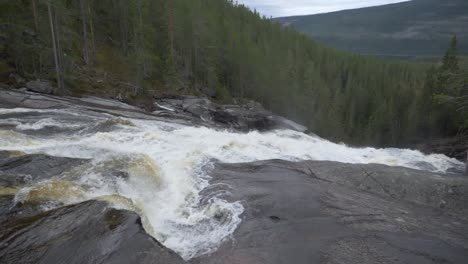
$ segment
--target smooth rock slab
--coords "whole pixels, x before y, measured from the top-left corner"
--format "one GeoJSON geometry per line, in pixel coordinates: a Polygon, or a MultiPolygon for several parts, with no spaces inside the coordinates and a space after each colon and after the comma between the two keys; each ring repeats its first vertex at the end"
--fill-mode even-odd
{"type": "Polygon", "coordinates": [[[49,179],[55,176],[58,176],[74,168],[87,162],[88,160],[61,157],[57,157],[40,154],[22,155],[15,156],[15,152],[0,151],[0,186],[5,187],[11,187],[20,186],[25,184],[49,179]]]}
{"type": "Polygon", "coordinates": [[[121,102],[116,100],[93,97],[85,97],[81,98],[65,96],[61,97],[42,93],[26,92],[18,90],[0,90],[0,107],[5,108],[13,108],[17,107],[39,109],[62,109],[73,108],[75,112],[79,109],[88,113],[92,112],[96,114],[108,113],[117,116],[140,119],[151,119],[188,125],[205,126],[213,128],[230,129],[241,132],[247,132],[251,130],[266,131],[277,129],[290,129],[302,132],[306,132],[307,128],[292,121],[276,115],[255,104],[245,105],[240,106],[236,105],[223,105],[217,104],[203,97],[187,96],[171,96],[160,98],[156,98],[156,106],[161,109],[152,113],[146,112],[136,107],[121,102]]]}
{"type": "Polygon", "coordinates": [[[289,129],[304,132],[308,129],[292,121],[276,115],[257,104],[237,105],[227,105],[217,104],[203,97],[185,96],[163,96],[156,98],[156,106],[163,112],[174,117],[182,115],[192,119],[194,122],[212,127],[218,127],[231,129],[244,132],[252,130],[265,131],[276,129],[289,129]]]}
{"type": "Polygon", "coordinates": [[[1,224],[0,233],[0,264],[26,263],[48,264],[61,263],[73,264],[92,263],[126,264],[131,263],[147,264],[146,263],[170,264],[185,263],[178,255],[163,246],[145,232],[141,224],[140,218],[134,213],[128,211],[109,208],[105,202],[89,201],[75,205],[59,208],[54,210],[28,217],[11,219],[1,224]]]}
{"type": "Polygon", "coordinates": [[[190,263],[261,264],[289,263],[362,264],[387,263],[454,263],[465,264],[468,257],[468,205],[465,189],[468,182],[466,178],[445,178],[440,175],[408,169],[376,165],[363,165],[316,161],[294,162],[272,160],[241,164],[217,164],[210,174],[213,178],[213,188],[222,188],[228,184],[231,194],[224,199],[241,202],[245,209],[241,223],[230,241],[225,242],[216,252],[193,259],[190,263]],[[452,192],[454,197],[445,208],[439,208],[438,199],[449,196],[452,192]],[[453,185],[463,186],[453,191],[444,187],[453,185]],[[427,173],[427,183],[422,177],[427,173]],[[429,200],[431,192],[435,197],[429,200]]]}

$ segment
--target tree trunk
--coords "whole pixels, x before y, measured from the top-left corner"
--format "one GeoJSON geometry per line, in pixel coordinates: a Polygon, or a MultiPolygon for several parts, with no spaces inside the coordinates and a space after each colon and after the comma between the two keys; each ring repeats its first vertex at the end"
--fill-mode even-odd
{"type": "Polygon", "coordinates": [[[61,81],[61,74],[59,62],[59,55],[57,49],[57,45],[55,32],[52,6],[50,1],[48,1],[47,4],[49,18],[51,34],[53,48],[53,52],[55,65],[57,79],[57,83],[59,90],[63,89],[61,81]]]}
{"type": "Polygon", "coordinates": [[[91,37],[92,47],[91,46],[92,52],[94,54],[96,48],[95,45],[94,28],[93,20],[93,16],[91,4],[93,0],[89,0],[88,3],[87,8],[89,20],[89,25],[91,37]]]}
{"type": "Polygon", "coordinates": [[[83,43],[83,54],[82,54],[85,65],[86,65],[87,71],[89,71],[90,58],[89,55],[88,35],[87,24],[87,12],[86,8],[87,4],[86,5],[86,0],[80,0],[81,21],[82,23],[83,43]]]}
{"type": "Polygon", "coordinates": [[[170,47],[170,54],[172,62],[174,62],[174,26],[173,21],[174,17],[173,11],[173,7],[171,2],[169,2],[169,29],[170,47]]]}
{"type": "MultiPolygon", "coordinates": [[[[38,58],[38,64],[36,68],[35,62],[34,64],[33,62],[34,73],[35,75],[39,74],[40,76],[41,72],[41,63],[40,49],[37,38],[34,38],[33,42],[34,48],[39,55],[38,58]]],[[[31,0],[31,6],[33,14],[34,19],[34,23],[36,35],[39,31],[38,13],[37,10],[37,0],[31,0]]],[[[32,58],[35,59],[35,57],[32,58]]]]}
{"type": "Polygon", "coordinates": [[[465,175],[468,176],[468,150],[467,148],[467,153],[466,164],[465,175]]]}
{"type": "Polygon", "coordinates": [[[57,13],[55,10],[54,15],[54,22],[55,28],[56,42],[58,57],[59,64],[60,80],[60,87],[62,87],[61,93],[64,89],[65,88],[64,83],[64,71],[63,54],[61,46],[60,35],[60,23],[58,22],[57,13]]]}
{"type": "Polygon", "coordinates": [[[134,31],[134,36],[136,43],[136,51],[135,49],[136,55],[137,72],[136,79],[136,84],[137,85],[133,86],[133,93],[134,95],[138,95],[140,89],[138,88],[142,85],[143,81],[143,77],[141,61],[140,50],[138,43],[138,36],[137,29],[135,26],[134,31]]]}
{"type": "Polygon", "coordinates": [[[35,28],[36,32],[40,31],[39,30],[38,18],[37,9],[36,0],[33,0],[31,1],[32,5],[32,9],[34,18],[35,28]]]}
{"type": "Polygon", "coordinates": [[[118,4],[119,12],[120,10],[121,14],[119,17],[120,25],[121,37],[122,49],[124,54],[128,56],[129,51],[128,42],[128,13],[126,3],[126,1],[122,0],[118,0],[119,6],[118,4]]]}
{"type": "Polygon", "coordinates": [[[139,27],[138,25],[139,31],[138,39],[139,45],[139,59],[142,66],[143,74],[145,78],[148,76],[148,69],[146,57],[145,40],[143,23],[142,10],[142,1],[140,0],[138,2],[138,11],[139,27]]]}

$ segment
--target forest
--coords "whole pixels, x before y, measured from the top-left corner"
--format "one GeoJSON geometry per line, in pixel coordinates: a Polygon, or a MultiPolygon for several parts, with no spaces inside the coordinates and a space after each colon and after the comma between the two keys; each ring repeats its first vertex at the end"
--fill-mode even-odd
{"type": "Polygon", "coordinates": [[[457,35],[459,41],[459,53],[468,56],[468,19],[466,15],[468,8],[468,1],[464,0],[412,0],[410,1],[398,1],[388,4],[321,14],[287,17],[274,18],[274,20],[294,28],[327,45],[359,54],[373,55],[388,59],[397,59],[401,60],[424,57],[440,56],[447,47],[447,42],[453,35],[457,35]]]}
{"type": "Polygon", "coordinates": [[[323,137],[356,145],[401,146],[435,138],[451,137],[468,133],[468,71],[458,62],[456,37],[447,41],[447,51],[438,64],[392,61],[357,55],[327,47],[290,28],[281,25],[233,1],[223,0],[98,0],[0,0],[0,84],[6,88],[14,85],[9,78],[12,72],[29,79],[50,79],[57,85],[56,93],[77,95],[90,94],[120,98],[125,101],[151,101],[155,94],[187,94],[206,95],[222,102],[258,101],[268,109],[305,125],[313,132],[323,137]]]}

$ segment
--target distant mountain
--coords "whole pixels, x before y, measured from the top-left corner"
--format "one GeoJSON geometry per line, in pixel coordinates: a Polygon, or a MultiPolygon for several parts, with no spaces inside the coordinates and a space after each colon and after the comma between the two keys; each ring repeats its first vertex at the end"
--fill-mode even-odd
{"type": "Polygon", "coordinates": [[[459,52],[468,56],[468,0],[414,0],[408,2],[351,10],[314,15],[275,18],[276,21],[294,28],[309,35],[315,39],[335,47],[357,53],[374,55],[386,57],[405,58],[420,56],[428,56],[441,55],[447,47],[451,36],[455,34],[459,37],[459,52]]]}

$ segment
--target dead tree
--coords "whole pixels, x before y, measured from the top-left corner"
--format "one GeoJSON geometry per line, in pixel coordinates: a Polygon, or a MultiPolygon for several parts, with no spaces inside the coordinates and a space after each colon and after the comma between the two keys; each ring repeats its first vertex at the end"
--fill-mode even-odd
{"type": "Polygon", "coordinates": [[[83,49],[82,54],[84,62],[88,71],[89,71],[90,59],[89,47],[88,40],[88,34],[87,17],[87,13],[88,13],[86,0],[80,0],[81,21],[82,23],[83,44],[83,49]]]}
{"type": "Polygon", "coordinates": [[[36,0],[31,0],[32,6],[31,4],[34,19],[35,27],[36,32],[38,32],[39,28],[38,17],[37,11],[37,7],[36,0]]]}
{"type": "Polygon", "coordinates": [[[57,84],[59,91],[63,91],[64,87],[63,76],[63,69],[61,65],[61,61],[60,57],[61,57],[59,50],[59,41],[56,28],[55,26],[56,22],[56,16],[54,10],[52,6],[51,1],[48,1],[47,4],[49,18],[51,34],[53,53],[57,79],[57,84]]]}

